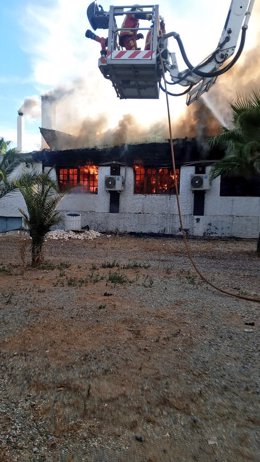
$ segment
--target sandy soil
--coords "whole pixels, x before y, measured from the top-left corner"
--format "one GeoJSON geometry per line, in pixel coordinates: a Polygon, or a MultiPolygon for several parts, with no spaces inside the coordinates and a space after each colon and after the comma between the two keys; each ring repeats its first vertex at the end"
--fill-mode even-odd
{"type": "MultiPolygon", "coordinates": [[[[38,269],[31,269],[29,241],[21,235],[8,234],[0,236],[0,256],[1,376],[0,381],[1,403],[0,461],[123,462],[239,462],[259,460],[259,368],[258,303],[226,295],[215,290],[199,278],[189,262],[181,239],[128,236],[99,236],[92,240],[47,240],[45,247],[45,263],[38,269]]],[[[190,245],[192,254],[200,269],[209,280],[221,288],[243,296],[259,297],[259,259],[256,254],[256,240],[191,240],[190,245]]]]}

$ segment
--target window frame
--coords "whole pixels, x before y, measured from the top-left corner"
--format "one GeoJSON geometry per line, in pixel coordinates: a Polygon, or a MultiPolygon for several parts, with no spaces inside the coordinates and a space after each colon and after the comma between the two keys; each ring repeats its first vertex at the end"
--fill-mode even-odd
{"type": "MultiPolygon", "coordinates": [[[[173,169],[168,167],[145,167],[139,164],[135,164],[133,168],[134,172],[134,194],[143,195],[176,195],[176,191],[175,182],[174,178],[170,179],[174,174],[173,169]],[[170,188],[166,187],[166,183],[162,183],[163,176],[168,177],[167,182],[169,187],[169,180],[171,184],[170,188]],[[141,185],[138,185],[138,177],[139,177],[141,185]]],[[[176,169],[177,177],[178,191],[180,186],[180,168],[176,169]]]]}
{"type": "Polygon", "coordinates": [[[74,193],[81,193],[98,194],[98,184],[99,166],[98,166],[91,163],[83,165],[76,167],[70,167],[66,166],[56,167],[57,180],[60,188],[63,190],[71,188],[74,193]],[[86,169],[90,169],[95,168],[97,173],[95,174],[91,173],[91,171],[87,172],[82,172],[86,169]]]}

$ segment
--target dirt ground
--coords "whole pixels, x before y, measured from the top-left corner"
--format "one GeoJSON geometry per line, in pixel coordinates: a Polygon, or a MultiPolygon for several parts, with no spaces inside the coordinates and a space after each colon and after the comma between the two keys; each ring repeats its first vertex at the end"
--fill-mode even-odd
{"type": "MultiPolygon", "coordinates": [[[[38,461],[63,462],[232,462],[259,461],[259,338],[258,303],[226,295],[214,289],[200,279],[191,266],[181,239],[175,238],[100,235],[93,239],[47,240],[45,247],[45,263],[35,270],[29,266],[29,241],[21,235],[9,233],[0,237],[0,266],[1,368],[0,383],[1,403],[0,462],[34,462],[38,461]]],[[[198,267],[209,280],[221,288],[242,296],[259,297],[260,259],[256,256],[256,240],[191,240],[189,244],[198,267]]]]}

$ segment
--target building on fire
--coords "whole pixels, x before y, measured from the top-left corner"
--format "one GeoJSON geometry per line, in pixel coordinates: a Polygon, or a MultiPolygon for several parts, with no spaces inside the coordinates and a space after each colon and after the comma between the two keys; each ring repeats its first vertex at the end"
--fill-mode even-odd
{"type": "MultiPolygon", "coordinates": [[[[180,226],[176,196],[176,182],[178,187],[183,226],[191,236],[203,236],[257,238],[260,230],[260,177],[247,181],[241,178],[218,178],[210,182],[210,169],[213,162],[222,157],[223,153],[207,149],[195,139],[175,139],[174,145],[176,168],[174,179],[170,142],[134,144],[100,148],[56,149],[58,139],[64,135],[48,129],[45,133],[45,138],[54,149],[46,149],[33,153],[35,161],[45,172],[51,168],[61,188],[71,188],[59,205],[59,209],[64,217],[66,228],[66,216],[80,216],[80,228],[88,228],[107,233],[150,233],[168,235],[178,235],[180,226]]],[[[23,206],[21,196],[15,200],[10,197],[0,200],[0,231],[22,227],[22,219],[18,208],[23,206]]]]}

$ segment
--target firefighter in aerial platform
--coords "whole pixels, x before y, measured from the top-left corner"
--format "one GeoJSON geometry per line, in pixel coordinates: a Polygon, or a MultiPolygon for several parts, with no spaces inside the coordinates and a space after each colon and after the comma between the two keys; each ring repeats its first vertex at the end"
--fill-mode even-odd
{"type": "MultiPolygon", "coordinates": [[[[145,38],[142,33],[138,33],[139,23],[139,19],[151,20],[153,15],[144,13],[142,9],[137,5],[131,8],[131,13],[127,13],[123,22],[119,35],[119,45],[123,47],[127,50],[137,50],[137,40],[145,38]]],[[[104,29],[108,27],[108,13],[105,12],[101,6],[96,4],[96,2],[92,2],[89,6],[87,10],[87,15],[90,23],[94,30],[98,28],[102,28],[104,29]]],[[[108,38],[101,37],[95,34],[90,30],[88,29],[84,36],[100,43],[101,47],[101,55],[106,55],[108,42],[108,38]]]]}
{"type": "Polygon", "coordinates": [[[143,34],[138,32],[139,24],[139,20],[151,20],[153,15],[149,15],[143,12],[142,8],[137,5],[133,7],[129,10],[133,13],[127,13],[122,24],[121,29],[119,35],[119,45],[123,47],[127,50],[136,50],[141,48],[137,48],[137,40],[144,38],[143,34]]]}
{"type": "MultiPolygon", "coordinates": [[[[158,26],[158,37],[160,37],[164,35],[166,33],[165,24],[164,20],[162,16],[159,17],[158,26]]],[[[146,36],[145,43],[145,50],[150,50],[152,46],[151,42],[152,40],[152,28],[155,26],[152,26],[149,30],[146,36]]]]}

